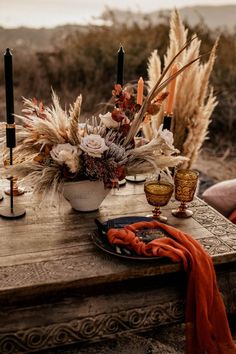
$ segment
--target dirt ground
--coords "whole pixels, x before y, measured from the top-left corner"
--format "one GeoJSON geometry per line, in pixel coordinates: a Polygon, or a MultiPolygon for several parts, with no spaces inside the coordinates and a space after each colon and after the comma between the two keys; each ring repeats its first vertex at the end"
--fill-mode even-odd
{"type": "Polygon", "coordinates": [[[223,154],[215,154],[211,151],[207,150],[202,151],[197,160],[192,167],[200,172],[200,182],[199,186],[198,195],[201,198],[204,191],[212,185],[218,182],[223,181],[228,179],[232,179],[236,178],[236,156],[232,155],[227,157],[227,151],[223,154]]]}
{"type": "Polygon", "coordinates": [[[226,156],[227,152],[221,155],[217,155],[207,150],[202,151],[193,167],[197,168],[200,171],[210,179],[211,179],[215,182],[223,181],[223,180],[236,178],[236,156],[226,156]]]}

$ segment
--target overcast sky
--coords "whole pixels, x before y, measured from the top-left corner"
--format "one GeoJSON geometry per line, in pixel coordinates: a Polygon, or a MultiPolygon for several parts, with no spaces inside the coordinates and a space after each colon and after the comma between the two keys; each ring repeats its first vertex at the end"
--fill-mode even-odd
{"type": "Polygon", "coordinates": [[[200,4],[205,5],[219,5],[232,4],[236,5],[236,0],[188,0],[132,0],[38,0],[0,0],[0,26],[9,27],[16,27],[20,25],[35,27],[53,27],[56,25],[71,23],[75,24],[91,22],[93,17],[98,17],[103,11],[106,5],[110,8],[129,9],[135,11],[149,12],[160,9],[189,6],[200,4]]]}

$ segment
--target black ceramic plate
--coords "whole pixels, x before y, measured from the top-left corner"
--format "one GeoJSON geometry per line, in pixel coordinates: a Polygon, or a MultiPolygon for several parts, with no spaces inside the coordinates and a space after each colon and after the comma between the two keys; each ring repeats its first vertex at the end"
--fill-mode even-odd
{"type": "MultiPolygon", "coordinates": [[[[110,228],[122,228],[126,225],[141,221],[153,221],[153,219],[148,217],[143,217],[131,216],[129,217],[125,217],[110,219],[106,222],[100,225],[100,227],[98,223],[98,228],[92,235],[92,239],[95,244],[101,249],[106,252],[112,255],[127,259],[140,260],[148,261],[149,260],[154,260],[161,259],[158,257],[149,257],[137,255],[135,252],[130,250],[123,247],[112,245],[107,241],[106,231],[110,228]]],[[[149,242],[152,240],[157,238],[169,236],[165,231],[160,228],[155,229],[137,230],[137,235],[145,242],[149,242]]]]}

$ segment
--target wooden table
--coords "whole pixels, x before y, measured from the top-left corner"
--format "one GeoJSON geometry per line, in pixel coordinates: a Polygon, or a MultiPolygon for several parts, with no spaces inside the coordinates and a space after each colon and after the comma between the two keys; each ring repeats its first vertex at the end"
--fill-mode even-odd
{"type": "MultiPolygon", "coordinates": [[[[124,260],[104,253],[93,244],[90,236],[95,227],[93,220],[96,216],[102,220],[119,216],[138,215],[146,215],[152,208],[147,204],[143,191],[143,185],[135,185],[127,183],[126,187],[111,192],[97,212],[87,213],[79,213],[72,210],[67,202],[62,203],[60,209],[53,207],[39,208],[29,193],[15,198],[15,202],[26,206],[27,213],[25,217],[17,220],[0,219],[0,354],[28,353],[71,343],[100,340],[113,337],[123,332],[147,330],[165,324],[183,321],[183,311],[185,295],[185,277],[178,264],[173,264],[166,260],[142,261],[124,260]]],[[[224,297],[227,312],[236,313],[236,227],[198,198],[191,203],[194,214],[193,218],[181,220],[173,217],[169,211],[178,204],[172,200],[166,208],[170,224],[189,233],[200,242],[213,258],[216,268],[219,285],[224,297]]],[[[2,201],[0,207],[9,202],[8,196],[2,201]]]]}

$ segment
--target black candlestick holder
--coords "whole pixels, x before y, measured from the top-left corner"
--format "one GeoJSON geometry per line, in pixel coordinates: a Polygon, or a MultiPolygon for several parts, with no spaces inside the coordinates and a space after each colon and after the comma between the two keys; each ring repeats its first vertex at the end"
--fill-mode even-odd
{"type": "Polygon", "coordinates": [[[126,180],[133,183],[140,183],[145,182],[146,178],[147,177],[141,174],[137,174],[135,175],[129,175],[125,177],[126,180]]]}
{"type": "MultiPolygon", "coordinates": [[[[14,104],[13,81],[13,73],[12,54],[9,48],[7,48],[4,57],[4,63],[5,85],[6,107],[6,116],[7,120],[6,129],[6,145],[9,149],[9,153],[10,157],[9,159],[10,165],[13,165],[13,149],[16,145],[15,125],[14,120],[14,104]]],[[[18,218],[25,215],[25,209],[19,206],[14,206],[14,198],[13,200],[14,194],[13,192],[14,188],[14,184],[13,175],[10,178],[10,203],[9,207],[5,207],[0,209],[0,216],[11,219],[18,218]]]]}
{"type": "MultiPolygon", "coordinates": [[[[5,218],[13,219],[18,218],[24,216],[26,212],[24,208],[21,206],[15,206],[14,203],[14,185],[13,176],[9,177],[10,183],[10,205],[6,207],[0,209],[0,216],[1,216],[5,218]]],[[[10,165],[13,165],[13,147],[15,147],[15,125],[14,123],[12,124],[7,124],[6,127],[6,133],[7,147],[9,147],[9,151],[10,157],[9,159],[10,165]]]]}

